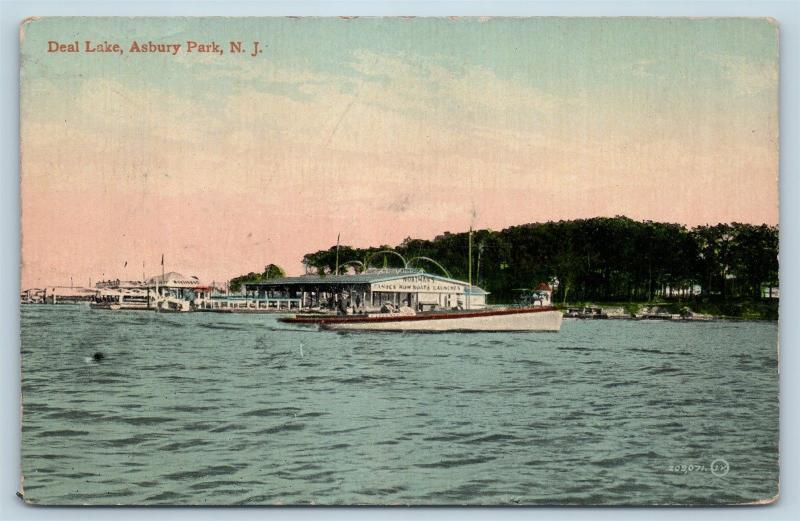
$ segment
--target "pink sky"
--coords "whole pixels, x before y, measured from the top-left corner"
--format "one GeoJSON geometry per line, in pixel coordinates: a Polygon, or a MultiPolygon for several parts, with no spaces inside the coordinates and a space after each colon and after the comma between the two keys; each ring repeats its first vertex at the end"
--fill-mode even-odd
{"type": "MultiPolygon", "coordinates": [[[[665,103],[658,88],[645,89],[638,98],[612,96],[605,101],[582,95],[552,93],[500,75],[483,66],[460,65],[458,74],[437,62],[423,68],[408,57],[359,51],[352,54],[355,78],[313,70],[299,63],[265,69],[245,64],[213,73],[295,87],[295,96],[242,85],[210,101],[200,92],[187,93],[112,76],[71,81],[72,91],[65,97],[59,79],[44,76],[26,79],[22,109],[22,287],[94,282],[100,278],[141,278],[143,261],[148,276],[158,272],[162,252],[168,269],[216,282],[275,263],[296,274],[303,254],[331,246],[340,232],[343,243],[355,246],[396,244],[406,237],[430,238],[445,231],[464,231],[470,226],[497,229],[526,222],[618,215],[693,225],[731,221],[777,224],[777,69],[745,61],[723,60],[718,71],[728,89],[715,107],[665,103]]],[[[188,67],[168,73],[185,76],[209,74],[208,69],[188,67]]],[[[636,62],[627,70],[633,80],[652,64],[636,62]]]]}

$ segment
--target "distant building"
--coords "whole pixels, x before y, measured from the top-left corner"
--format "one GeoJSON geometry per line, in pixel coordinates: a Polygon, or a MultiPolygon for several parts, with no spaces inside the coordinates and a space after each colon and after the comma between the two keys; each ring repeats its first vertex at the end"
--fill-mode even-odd
{"type": "Polygon", "coordinates": [[[780,299],[780,290],[778,286],[765,285],[761,287],[761,294],[762,298],[769,299],[780,299]]]}
{"type": "Polygon", "coordinates": [[[49,286],[41,289],[32,289],[21,292],[21,302],[26,303],[34,303],[53,304],[68,303],[87,302],[93,300],[97,289],[91,288],[64,286],[49,286]]]}
{"type": "Polygon", "coordinates": [[[45,289],[41,288],[29,288],[31,289],[22,290],[20,294],[20,302],[25,303],[34,303],[39,304],[44,303],[45,299],[45,289]]]}
{"type": "Polygon", "coordinates": [[[663,294],[666,297],[681,297],[698,296],[702,294],[702,287],[696,284],[691,286],[683,286],[674,288],[669,285],[665,286],[663,294]]]}

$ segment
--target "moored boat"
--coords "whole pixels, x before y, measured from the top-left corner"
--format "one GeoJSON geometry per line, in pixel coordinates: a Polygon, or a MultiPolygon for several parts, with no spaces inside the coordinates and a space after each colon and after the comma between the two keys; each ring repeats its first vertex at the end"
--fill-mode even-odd
{"type": "Polygon", "coordinates": [[[90,304],[90,309],[103,310],[151,310],[151,300],[146,291],[138,289],[101,289],[97,293],[94,299],[90,304]]]}
{"type": "Polygon", "coordinates": [[[155,308],[156,311],[162,313],[183,313],[192,311],[190,302],[179,298],[169,297],[163,297],[156,301],[155,308]]]}
{"type": "Polygon", "coordinates": [[[400,313],[386,313],[363,315],[331,316],[309,315],[297,315],[280,319],[285,323],[318,325],[321,329],[350,331],[449,332],[459,331],[484,332],[559,332],[563,318],[562,313],[553,307],[545,306],[531,307],[486,309],[473,311],[454,311],[404,314],[400,313]]]}

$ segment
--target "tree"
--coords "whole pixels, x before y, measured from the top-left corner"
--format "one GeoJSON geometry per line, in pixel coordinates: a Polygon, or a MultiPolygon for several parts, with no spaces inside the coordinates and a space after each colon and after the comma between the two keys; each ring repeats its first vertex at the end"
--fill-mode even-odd
{"type": "Polygon", "coordinates": [[[282,278],[286,276],[285,271],[280,267],[274,264],[268,264],[265,268],[262,275],[262,279],[269,279],[282,278]]]}
{"type": "Polygon", "coordinates": [[[731,272],[738,282],[739,290],[746,289],[750,297],[761,298],[761,288],[763,284],[773,285],[777,283],[778,275],[778,228],[765,225],[756,226],[747,224],[733,223],[732,227],[733,237],[730,256],[731,264],[731,272]]]}
{"type": "Polygon", "coordinates": [[[239,292],[244,284],[251,283],[255,283],[269,279],[281,278],[286,276],[285,271],[280,266],[273,264],[269,264],[264,267],[264,272],[260,273],[251,272],[245,275],[241,275],[230,280],[229,287],[232,292],[239,292]]]}
{"type": "MultiPolygon", "coordinates": [[[[473,281],[479,281],[494,302],[510,302],[516,288],[531,288],[544,281],[559,280],[554,301],[648,301],[663,297],[683,298],[695,284],[700,284],[706,295],[718,295],[723,298],[759,295],[762,283],[776,284],[778,271],[778,227],[734,223],[700,226],[690,229],[680,224],[633,220],[624,216],[519,224],[500,231],[474,230],[473,281]]],[[[446,232],[431,240],[407,238],[394,248],[387,245],[359,248],[343,245],[339,248],[340,274],[345,267],[361,270],[368,260],[372,267],[401,267],[399,257],[389,254],[376,254],[382,250],[394,250],[405,258],[428,257],[443,265],[454,278],[467,281],[468,232],[446,232]]],[[[308,254],[302,258],[307,271],[325,275],[336,271],[336,246],[308,254]]]]}

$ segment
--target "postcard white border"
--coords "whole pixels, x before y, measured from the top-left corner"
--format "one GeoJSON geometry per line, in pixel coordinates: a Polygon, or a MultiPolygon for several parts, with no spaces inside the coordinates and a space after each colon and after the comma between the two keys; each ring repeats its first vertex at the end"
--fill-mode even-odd
{"type": "Polygon", "coordinates": [[[470,1],[393,2],[388,0],[360,1],[267,1],[201,2],[179,1],[162,2],[128,1],[40,1],[0,0],[0,59],[2,63],[0,118],[0,241],[0,321],[0,392],[3,399],[0,420],[4,430],[0,444],[0,516],[4,519],[90,520],[114,517],[120,521],[144,519],[279,519],[306,520],[397,519],[448,520],[587,519],[599,520],[721,519],[794,519],[800,516],[800,471],[796,463],[800,460],[800,361],[800,307],[798,285],[800,274],[800,210],[796,203],[800,198],[800,171],[798,123],[800,108],[798,104],[800,55],[800,4],[796,1],[573,1],[506,1],[493,3],[470,1]],[[707,508],[371,508],[114,508],[49,508],[25,506],[15,495],[19,471],[19,374],[19,238],[18,23],[30,15],[45,16],[326,16],[347,15],[380,16],[407,15],[430,16],[468,15],[521,16],[715,16],[772,17],[779,21],[781,38],[781,205],[780,209],[781,315],[781,498],[777,504],[765,507],[707,508]]]}

